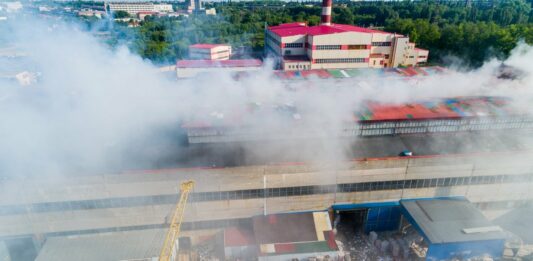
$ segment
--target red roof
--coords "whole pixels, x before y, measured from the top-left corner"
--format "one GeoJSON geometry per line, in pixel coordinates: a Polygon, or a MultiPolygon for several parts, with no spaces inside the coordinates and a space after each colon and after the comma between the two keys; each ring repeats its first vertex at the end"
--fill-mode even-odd
{"type": "Polygon", "coordinates": [[[226,44],[196,44],[188,46],[191,48],[204,49],[209,49],[221,46],[229,46],[226,44]]]}
{"type": "Polygon", "coordinates": [[[246,229],[234,227],[229,227],[231,228],[226,228],[224,232],[224,241],[225,247],[242,246],[254,245],[255,244],[255,240],[252,229],[246,229]]]}
{"type": "Polygon", "coordinates": [[[258,67],[262,66],[262,61],[257,59],[247,59],[243,60],[178,60],[176,66],[179,68],[206,68],[227,67],[258,67]]]}
{"type": "Polygon", "coordinates": [[[390,34],[386,32],[356,26],[343,24],[331,24],[330,26],[322,25],[312,26],[308,26],[302,23],[292,23],[288,24],[281,24],[283,25],[269,27],[269,30],[278,35],[282,37],[300,35],[321,35],[338,33],[349,32],[372,33],[381,33],[390,34]]]}
{"type": "Polygon", "coordinates": [[[420,48],[413,48],[417,51],[424,51],[428,52],[428,50],[420,48]]]}
{"type": "Polygon", "coordinates": [[[372,112],[372,120],[388,120],[411,119],[419,119],[442,118],[459,118],[459,115],[446,107],[439,104],[435,108],[430,108],[421,104],[410,104],[388,105],[378,104],[373,102],[366,105],[372,112]]]}

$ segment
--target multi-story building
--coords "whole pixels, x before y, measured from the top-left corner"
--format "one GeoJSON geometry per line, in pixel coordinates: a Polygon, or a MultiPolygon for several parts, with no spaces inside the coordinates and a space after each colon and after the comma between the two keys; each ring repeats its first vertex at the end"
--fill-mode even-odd
{"type": "Polygon", "coordinates": [[[265,50],[267,54],[275,57],[281,70],[291,70],[326,69],[343,68],[376,68],[406,66],[414,66],[418,64],[427,62],[429,51],[417,48],[414,43],[409,42],[409,37],[403,35],[349,25],[331,23],[331,0],[323,0],[322,21],[320,25],[312,26],[297,22],[272,26],[267,29],[265,35],[265,50]]]}
{"type": "Polygon", "coordinates": [[[110,2],[105,4],[106,5],[106,9],[110,12],[123,11],[127,12],[131,15],[136,15],[140,12],[172,12],[173,10],[172,5],[168,4],[155,4],[151,2],[110,2]]]}
{"type": "Polygon", "coordinates": [[[214,60],[227,60],[230,58],[232,49],[230,45],[220,44],[196,44],[189,46],[189,56],[191,59],[214,60]]]}

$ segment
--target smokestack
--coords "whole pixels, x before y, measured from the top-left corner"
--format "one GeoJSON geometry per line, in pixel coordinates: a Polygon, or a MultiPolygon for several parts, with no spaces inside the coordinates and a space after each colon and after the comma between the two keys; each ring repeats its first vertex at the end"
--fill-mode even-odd
{"type": "Polygon", "coordinates": [[[331,25],[331,18],[332,4],[332,0],[323,0],[322,3],[322,10],[321,21],[321,25],[325,25],[327,26],[331,25]]]}

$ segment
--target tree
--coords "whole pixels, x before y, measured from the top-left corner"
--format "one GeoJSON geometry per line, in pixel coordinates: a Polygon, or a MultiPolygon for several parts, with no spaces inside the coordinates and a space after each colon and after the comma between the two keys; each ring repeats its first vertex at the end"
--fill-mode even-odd
{"type": "Polygon", "coordinates": [[[124,18],[129,18],[130,16],[130,14],[129,13],[125,11],[120,10],[118,11],[114,11],[113,13],[113,17],[117,19],[124,18]]]}

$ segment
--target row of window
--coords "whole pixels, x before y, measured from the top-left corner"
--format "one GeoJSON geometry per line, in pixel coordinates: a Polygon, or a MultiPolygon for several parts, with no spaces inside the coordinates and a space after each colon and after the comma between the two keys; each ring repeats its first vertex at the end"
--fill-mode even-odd
{"type": "Polygon", "coordinates": [[[285,46],[285,48],[303,48],[303,43],[286,43],[285,46]]]}
{"type": "Polygon", "coordinates": [[[366,63],[365,58],[333,58],[331,59],[314,59],[315,63],[319,64],[326,63],[366,63]]]}
{"type": "MultiPolygon", "coordinates": [[[[341,50],[343,46],[339,45],[316,45],[315,48],[317,50],[341,50]]],[[[347,45],[347,49],[350,50],[362,50],[367,49],[367,45],[347,45]]],[[[285,46],[285,48],[303,48],[305,44],[301,43],[286,43],[285,46]]]]}
{"type": "Polygon", "coordinates": [[[341,49],[341,45],[316,45],[315,49],[318,50],[339,50],[341,49]]]}
{"type": "MultiPolygon", "coordinates": [[[[231,191],[213,192],[198,192],[190,194],[189,199],[192,202],[197,202],[246,199],[270,197],[279,197],[348,192],[374,191],[379,190],[410,189],[434,187],[440,187],[470,185],[492,184],[501,183],[521,183],[533,181],[533,175],[529,174],[524,174],[520,175],[508,175],[486,176],[420,179],[357,183],[331,185],[309,186],[278,188],[256,189],[231,191]]],[[[28,205],[4,206],[0,207],[0,215],[6,215],[23,214],[27,212],[42,212],[65,211],[94,209],[128,207],[168,204],[175,204],[178,198],[177,194],[169,195],[145,196],[136,197],[116,198],[62,202],[39,203],[28,205]]]]}
{"type": "Polygon", "coordinates": [[[477,125],[455,126],[447,126],[421,127],[405,127],[389,128],[369,129],[365,129],[361,130],[356,128],[352,130],[355,136],[369,136],[384,135],[397,134],[420,133],[428,133],[449,132],[472,131],[488,130],[507,129],[520,129],[533,128],[533,123],[515,123],[513,124],[497,124],[477,125]]]}
{"type": "Polygon", "coordinates": [[[303,65],[299,64],[301,65],[288,65],[288,69],[310,69],[310,66],[308,65],[303,65]]]}
{"type": "Polygon", "coordinates": [[[391,46],[391,42],[372,42],[372,46],[391,46]]]}
{"type": "MultiPolygon", "coordinates": [[[[152,224],[148,225],[131,226],[123,227],[113,227],[94,229],[57,232],[47,233],[43,236],[49,237],[80,235],[100,233],[106,233],[117,232],[130,231],[152,229],[168,229],[169,224],[152,224]]],[[[244,225],[250,225],[251,220],[248,218],[240,218],[236,219],[231,219],[213,220],[203,221],[187,222],[183,222],[181,226],[181,230],[191,230],[214,229],[228,227],[232,227],[244,225]]]]}
{"type": "MultiPolygon", "coordinates": [[[[533,119],[522,117],[513,117],[509,118],[497,118],[475,119],[447,120],[410,121],[373,122],[367,123],[363,122],[358,124],[347,125],[344,130],[352,133],[357,136],[380,135],[385,135],[405,133],[421,133],[444,132],[467,131],[490,130],[495,129],[520,129],[533,128],[533,119]]],[[[251,130],[245,129],[208,129],[192,129],[188,131],[188,137],[223,136],[230,136],[249,135],[251,130]]]]}
{"type": "Polygon", "coordinates": [[[365,45],[348,45],[348,50],[358,50],[367,49],[367,46],[365,45]]]}
{"type": "Polygon", "coordinates": [[[494,118],[488,118],[463,119],[453,120],[455,119],[445,120],[420,120],[402,121],[380,122],[363,122],[359,124],[361,129],[393,128],[394,127],[420,127],[443,126],[456,126],[479,125],[486,125],[505,124],[524,123],[528,123],[533,122],[533,119],[525,117],[494,118]]]}

